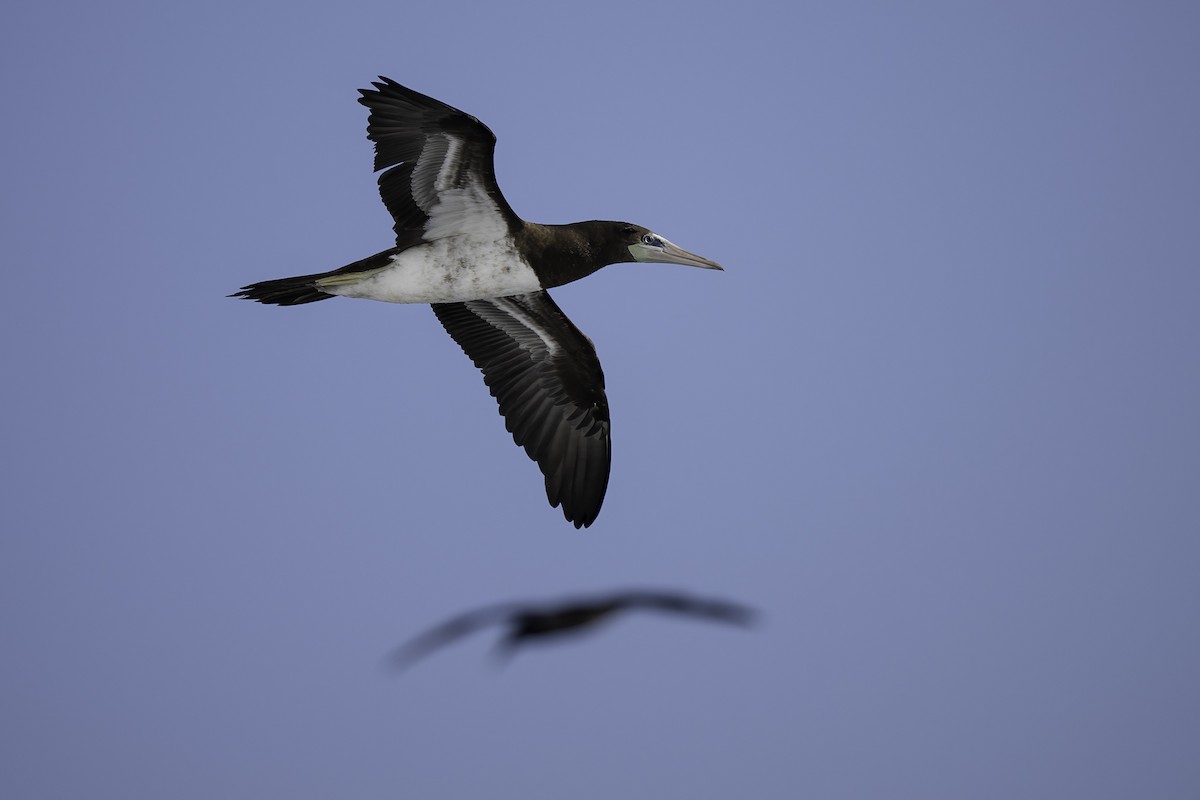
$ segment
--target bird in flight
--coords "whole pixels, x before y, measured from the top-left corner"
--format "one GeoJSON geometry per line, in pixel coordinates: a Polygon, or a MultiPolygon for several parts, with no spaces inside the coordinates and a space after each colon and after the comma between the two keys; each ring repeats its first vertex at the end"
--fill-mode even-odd
{"type": "Polygon", "coordinates": [[[520,219],[501,194],[494,173],[495,134],[476,118],[381,76],[358,100],[369,109],[368,138],[374,143],[380,195],[395,222],[396,246],[332,271],[252,283],[231,296],[282,306],[304,304],[339,296],[399,303],[428,303],[449,334],[480,370],[517,445],[522,447],[543,473],[548,500],[577,528],[590,525],[598,516],[608,483],[611,457],[610,422],[603,373],[592,342],[561,311],[545,290],[583,278],[609,264],[625,262],[663,262],[720,270],[721,265],[681,248],[649,229],[624,222],[592,221],[546,226],[520,219]]]}
{"type": "Polygon", "coordinates": [[[487,607],[456,616],[414,638],[394,651],[388,661],[402,670],[432,651],[491,625],[502,625],[507,629],[497,644],[497,653],[503,657],[510,656],[516,648],[532,640],[557,638],[590,630],[620,613],[636,610],[648,610],[678,614],[706,620],[745,626],[752,624],[755,613],[747,607],[727,601],[697,598],[674,592],[633,590],[593,598],[569,600],[550,604],[506,603],[487,607]]]}

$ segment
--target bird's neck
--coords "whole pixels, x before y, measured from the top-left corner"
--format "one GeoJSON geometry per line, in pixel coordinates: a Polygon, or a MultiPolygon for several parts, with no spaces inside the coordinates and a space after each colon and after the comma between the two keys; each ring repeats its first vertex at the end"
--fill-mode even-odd
{"type": "Polygon", "coordinates": [[[589,275],[611,262],[596,247],[588,223],[577,223],[566,225],[547,225],[525,222],[516,235],[518,248],[525,253],[531,265],[541,278],[543,288],[549,288],[566,284],[589,275]]]}

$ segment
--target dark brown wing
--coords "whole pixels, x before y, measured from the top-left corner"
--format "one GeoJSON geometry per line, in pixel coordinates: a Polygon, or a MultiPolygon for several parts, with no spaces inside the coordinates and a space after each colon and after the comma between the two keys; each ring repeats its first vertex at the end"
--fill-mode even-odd
{"type": "Polygon", "coordinates": [[[375,143],[375,170],[388,169],[379,177],[380,195],[393,218],[398,246],[402,249],[423,241],[475,231],[494,238],[497,231],[514,230],[521,222],[498,189],[494,172],[495,136],[479,119],[381,76],[372,89],[361,90],[359,102],[369,108],[368,138],[375,143]]]}
{"type": "Polygon", "coordinates": [[[434,312],[449,333],[481,371],[514,439],[539,466],[544,475],[547,496],[552,507],[562,506],[563,513],[577,528],[590,525],[598,515],[608,483],[611,457],[609,415],[602,370],[591,341],[567,318],[545,291],[506,297],[433,305],[434,312]]]}
{"type": "Polygon", "coordinates": [[[639,590],[622,593],[607,598],[607,602],[625,610],[646,609],[675,613],[745,626],[751,624],[756,613],[746,606],[726,601],[692,597],[683,593],[639,590]]]}
{"type": "Polygon", "coordinates": [[[397,669],[405,668],[434,650],[449,644],[478,630],[495,624],[510,621],[519,610],[519,606],[510,603],[487,607],[456,616],[410,640],[393,651],[388,658],[388,662],[397,669]]]}

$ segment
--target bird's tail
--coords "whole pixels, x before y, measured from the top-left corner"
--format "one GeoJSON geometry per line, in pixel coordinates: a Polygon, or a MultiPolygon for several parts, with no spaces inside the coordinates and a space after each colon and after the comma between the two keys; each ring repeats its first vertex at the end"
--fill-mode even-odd
{"type": "Polygon", "coordinates": [[[326,299],[336,296],[322,291],[316,288],[316,281],[328,273],[261,281],[243,287],[237,292],[228,296],[253,300],[261,303],[285,306],[303,304],[326,299]]]}
{"type": "Polygon", "coordinates": [[[372,272],[390,265],[392,256],[398,252],[397,248],[393,248],[329,272],[262,281],[242,287],[239,291],[228,296],[256,301],[261,303],[285,306],[309,303],[327,299],[337,295],[322,290],[322,286],[334,286],[345,283],[352,283],[372,272]]]}

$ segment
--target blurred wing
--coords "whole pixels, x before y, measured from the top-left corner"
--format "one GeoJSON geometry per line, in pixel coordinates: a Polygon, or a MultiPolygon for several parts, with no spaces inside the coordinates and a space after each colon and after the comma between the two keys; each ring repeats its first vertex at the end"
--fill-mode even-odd
{"type": "Polygon", "coordinates": [[[397,669],[405,668],[434,650],[451,643],[480,629],[508,619],[517,611],[518,607],[512,604],[504,604],[476,610],[455,617],[423,633],[394,650],[388,658],[389,663],[397,669]]]}
{"type": "Polygon", "coordinates": [[[545,291],[505,297],[432,305],[441,323],[484,375],[485,380],[514,439],[539,466],[544,476],[548,500],[554,508],[561,504],[564,515],[577,528],[590,525],[599,513],[608,483],[611,455],[609,414],[602,370],[591,341],[573,325],[545,291]]]}
{"type": "Polygon", "coordinates": [[[418,243],[454,235],[477,235],[493,241],[513,231],[521,223],[497,187],[494,171],[495,135],[476,118],[381,76],[372,89],[361,90],[359,102],[369,108],[368,138],[375,143],[375,170],[388,169],[379,178],[380,195],[393,218],[398,247],[402,249],[418,243]]]}
{"type": "Polygon", "coordinates": [[[635,591],[616,596],[611,601],[626,610],[637,608],[651,609],[746,626],[752,623],[756,614],[754,610],[742,605],[726,601],[691,597],[680,593],[635,591]]]}

